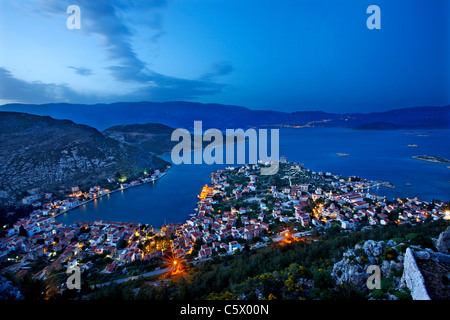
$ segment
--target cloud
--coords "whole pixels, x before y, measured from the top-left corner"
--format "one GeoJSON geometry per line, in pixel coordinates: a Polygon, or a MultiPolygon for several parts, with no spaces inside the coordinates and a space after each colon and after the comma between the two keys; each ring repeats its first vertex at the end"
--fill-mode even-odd
{"type": "Polygon", "coordinates": [[[197,80],[179,79],[158,74],[154,74],[151,78],[155,79],[145,86],[121,97],[121,101],[141,101],[145,100],[152,101],[163,101],[186,100],[196,99],[197,97],[219,94],[227,85],[197,80]]]}
{"type": "Polygon", "coordinates": [[[227,75],[234,71],[234,69],[230,62],[219,62],[212,65],[211,64],[210,70],[201,77],[202,80],[207,81],[213,80],[218,77],[222,76],[227,75]]]}
{"type": "Polygon", "coordinates": [[[91,69],[80,67],[68,66],[68,68],[74,69],[76,73],[77,74],[83,76],[89,76],[93,74],[91,69]]]}
{"type": "Polygon", "coordinates": [[[95,103],[107,103],[121,101],[160,101],[189,100],[201,96],[217,94],[221,92],[225,85],[197,80],[189,80],[170,77],[155,73],[151,76],[155,81],[150,81],[144,86],[129,93],[121,95],[114,95],[88,94],[75,91],[66,84],[45,83],[37,81],[27,81],[14,77],[9,70],[0,67],[0,101],[3,103],[13,102],[42,104],[40,103],[55,103],[59,102],[92,104],[95,103]]]}
{"type": "Polygon", "coordinates": [[[25,103],[38,103],[61,102],[70,102],[89,103],[97,99],[94,96],[77,93],[65,84],[60,84],[44,83],[36,81],[34,82],[28,82],[14,77],[7,69],[0,67],[0,99],[19,101],[25,103]]]}
{"type": "MultiPolygon", "coordinates": [[[[140,99],[155,100],[165,99],[169,100],[190,99],[197,98],[201,96],[217,94],[226,86],[212,81],[219,76],[230,73],[233,69],[230,63],[219,63],[212,66],[210,72],[195,80],[172,77],[155,72],[149,68],[145,62],[139,59],[132,46],[133,30],[127,22],[126,13],[146,12],[145,22],[141,21],[154,31],[154,35],[150,38],[154,42],[164,35],[162,18],[157,9],[167,7],[167,0],[134,1],[130,0],[109,1],[94,0],[78,0],[77,4],[81,10],[81,31],[87,34],[96,34],[100,36],[107,55],[107,59],[113,63],[108,69],[115,80],[122,82],[130,82],[142,86],[125,97],[134,97],[139,100],[138,95],[142,95],[140,99]]],[[[57,14],[65,13],[66,7],[72,4],[73,0],[35,0],[46,14],[52,13],[57,14]]],[[[89,75],[87,71],[80,68],[71,67],[80,75],[89,75]]]]}
{"type": "MultiPolygon", "coordinates": [[[[78,0],[76,4],[80,7],[81,15],[81,32],[88,34],[95,34],[100,36],[102,40],[102,44],[106,51],[108,59],[117,63],[120,67],[132,69],[134,71],[144,70],[146,64],[138,58],[131,45],[132,41],[133,31],[127,24],[124,17],[125,12],[132,10],[150,10],[161,7],[166,6],[166,1],[161,0],[145,1],[131,1],[121,0],[117,1],[101,0],[94,1],[90,0],[78,0]]],[[[39,12],[43,12],[43,14],[66,14],[66,8],[72,4],[73,0],[36,0],[40,8],[39,12]]],[[[149,15],[146,22],[149,27],[160,32],[161,26],[161,18],[155,13],[149,15]]],[[[140,81],[140,78],[133,79],[129,77],[127,80],[131,80],[140,81]]],[[[117,72],[112,75],[118,76],[118,80],[122,80],[117,72]]]]}

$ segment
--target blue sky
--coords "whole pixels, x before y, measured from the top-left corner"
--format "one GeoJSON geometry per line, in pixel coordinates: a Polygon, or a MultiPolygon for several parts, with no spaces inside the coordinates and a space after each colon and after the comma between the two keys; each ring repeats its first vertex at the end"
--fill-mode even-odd
{"type": "Polygon", "coordinates": [[[88,103],[127,101],[172,101],[181,100],[240,105],[255,109],[269,109],[282,111],[321,110],[332,112],[368,112],[415,106],[437,106],[450,104],[449,28],[448,19],[450,15],[448,0],[340,0],[154,0],[150,1],[114,0],[4,0],[0,2],[0,102],[43,103],[57,102],[88,103]],[[374,4],[381,8],[381,30],[370,30],[366,27],[367,7],[374,4]],[[81,30],[69,30],[66,26],[68,5],[78,5],[81,10],[81,30]]]}

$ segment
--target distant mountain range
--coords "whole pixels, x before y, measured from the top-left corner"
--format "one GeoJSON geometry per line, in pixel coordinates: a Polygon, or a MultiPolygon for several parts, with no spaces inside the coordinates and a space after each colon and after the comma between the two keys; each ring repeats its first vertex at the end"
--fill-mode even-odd
{"type": "Polygon", "coordinates": [[[85,125],[76,124],[70,120],[55,120],[48,116],[41,116],[12,112],[0,112],[0,204],[12,204],[25,195],[24,191],[30,188],[39,187],[44,191],[57,192],[62,184],[67,188],[78,186],[91,187],[97,184],[105,183],[107,178],[117,178],[118,175],[131,177],[144,170],[163,169],[169,164],[158,157],[151,154],[148,150],[107,137],[96,129],[85,125]]]}
{"type": "Polygon", "coordinates": [[[89,105],[67,104],[52,104],[36,105],[12,104],[0,106],[0,204],[14,202],[24,196],[24,191],[35,186],[49,190],[57,190],[60,185],[93,185],[119,174],[131,176],[143,170],[154,168],[162,168],[169,164],[157,156],[171,150],[177,142],[169,141],[174,128],[192,129],[195,120],[203,120],[203,130],[211,128],[226,129],[273,126],[278,127],[343,127],[361,130],[426,129],[450,128],[450,106],[438,107],[417,107],[373,113],[356,113],[338,114],[319,111],[302,111],[290,113],[274,111],[252,110],[243,107],[214,104],[206,104],[186,102],[168,102],[164,103],[140,102],[89,105]]]}
{"type": "Polygon", "coordinates": [[[66,104],[62,103],[37,105],[23,104],[9,104],[0,106],[0,111],[12,111],[29,113],[39,115],[48,115],[57,119],[69,119],[77,123],[84,124],[103,130],[113,126],[134,124],[161,123],[174,128],[192,128],[194,120],[203,120],[203,128],[219,128],[217,129],[256,127],[260,126],[335,127],[343,127],[364,130],[409,129],[433,129],[450,128],[450,106],[434,107],[417,107],[370,113],[329,113],[321,111],[299,111],[290,113],[266,110],[252,110],[244,107],[218,104],[208,104],[180,101],[159,103],[155,102],[123,102],[108,104],[85,105],[81,104],[66,104]]]}

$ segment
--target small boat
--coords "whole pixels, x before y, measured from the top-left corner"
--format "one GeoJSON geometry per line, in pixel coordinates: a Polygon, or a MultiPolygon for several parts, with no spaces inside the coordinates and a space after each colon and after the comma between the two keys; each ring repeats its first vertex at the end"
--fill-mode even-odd
{"type": "Polygon", "coordinates": [[[408,144],[408,147],[418,147],[418,145],[416,144],[408,144]]]}
{"type": "Polygon", "coordinates": [[[405,183],[406,186],[411,186],[413,184],[409,183],[405,183]]]}

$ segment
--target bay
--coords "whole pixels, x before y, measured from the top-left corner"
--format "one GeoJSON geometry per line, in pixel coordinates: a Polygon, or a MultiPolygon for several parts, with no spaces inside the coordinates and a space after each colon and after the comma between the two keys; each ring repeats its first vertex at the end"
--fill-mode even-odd
{"type": "MultiPolygon", "coordinates": [[[[304,164],[306,168],[316,171],[328,172],[345,176],[357,176],[368,179],[392,182],[397,187],[393,189],[382,187],[370,191],[390,199],[400,197],[417,197],[424,200],[440,199],[446,201],[450,200],[450,169],[445,167],[450,164],[433,163],[410,158],[415,155],[431,155],[450,159],[450,130],[417,130],[413,133],[405,130],[381,131],[361,131],[339,128],[281,128],[280,133],[280,156],[285,156],[288,160],[304,164]],[[348,156],[340,156],[336,153],[348,154],[348,156]],[[418,147],[407,147],[415,143],[418,147]]],[[[147,223],[158,228],[165,223],[185,221],[194,210],[198,195],[204,185],[210,182],[210,173],[228,165],[182,164],[173,166],[165,176],[156,182],[117,192],[81,206],[58,217],[57,220],[69,225],[75,221],[93,221],[99,219],[106,221],[119,221],[147,223]]],[[[164,155],[163,158],[170,161],[170,155],[164,155]]]]}

